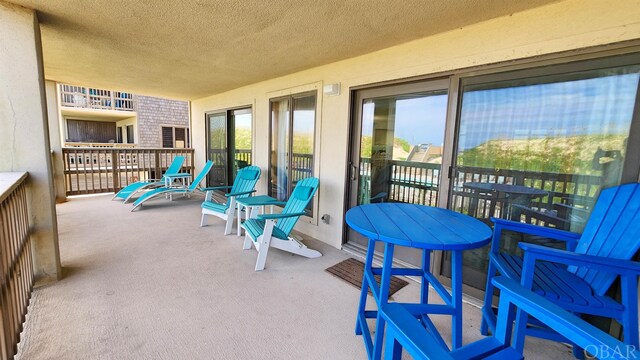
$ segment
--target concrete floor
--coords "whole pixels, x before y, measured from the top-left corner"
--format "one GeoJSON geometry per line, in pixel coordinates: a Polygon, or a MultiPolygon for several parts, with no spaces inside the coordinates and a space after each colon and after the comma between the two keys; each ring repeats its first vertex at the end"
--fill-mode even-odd
{"type": "MultiPolygon", "coordinates": [[[[316,240],[305,241],[309,245],[325,255],[317,259],[307,259],[272,249],[264,272],[253,272],[256,256],[255,250],[243,251],[241,237],[222,235],[223,223],[218,219],[209,217],[210,226],[199,228],[201,198],[152,201],[139,212],[130,213],[131,206],[108,200],[110,196],[74,198],[58,207],[61,257],[65,275],[62,280],[34,291],[17,359],[22,360],[55,359],[366,359],[363,340],[353,333],[359,290],[327,273],[324,269],[351,256],[316,240]]],[[[530,338],[525,354],[528,359],[571,359],[569,348],[562,345],[530,338]]],[[[464,344],[479,338],[480,311],[476,306],[464,304],[464,344]]],[[[393,297],[400,302],[418,299],[418,284],[412,282],[393,297]]],[[[437,316],[434,321],[447,339],[450,320],[437,316]]]]}

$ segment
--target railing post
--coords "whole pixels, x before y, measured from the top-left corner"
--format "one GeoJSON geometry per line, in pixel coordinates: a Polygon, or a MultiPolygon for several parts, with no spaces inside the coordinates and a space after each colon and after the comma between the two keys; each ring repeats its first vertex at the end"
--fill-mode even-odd
{"type": "Polygon", "coordinates": [[[91,100],[89,88],[82,87],[84,94],[85,92],[86,100],[86,106],[87,108],[91,108],[91,100]]]}
{"type": "Polygon", "coordinates": [[[117,109],[115,107],[114,92],[113,91],[109,91],[110,97],[110,101],[111,109],[113,110],[117,109]]]}
{"type": "Polygon", "coordinates": [[[119,173],[118,169],[119,165],[119,152],[117,149],[113,149],[111,153],[112,155],[112,172],[114,192],[120,191],[119,190],[119,173]]]}
{"type": "Polygon", "coordinates": [[[160,179],[161,177],[161,171],[160,158],[160,154],[158,150],[154,150],[155,158],[155,173],[153,177],[156,179],[160,179]]]}

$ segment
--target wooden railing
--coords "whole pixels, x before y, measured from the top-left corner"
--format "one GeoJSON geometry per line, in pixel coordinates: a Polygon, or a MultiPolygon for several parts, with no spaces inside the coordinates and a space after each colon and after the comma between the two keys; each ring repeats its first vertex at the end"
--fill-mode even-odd
{"type": "Polygon", "coordinates": [[[480,218],[485,219],[492,217],[507,217],[505,204],[508,199],[495,197],[489,194],[480,194],[464,188],[462,184],[470,182],[496,183],[500,184],[521,185],[546,191],[549,195],[533,199],[528,207],[540,214],[537,218],[523,214],[527,222],[543,225],[549,225],[558,226],[558,224],[551,224],[552,220],[561,221],[558,217],[558,205],[565,208],[572,208],[583,213],[588,214],[596,199],[602,186],[602,177],[594,175],[579,175],[559,173],[553,173],[481,168],[475,167],[459,167],[454,170],[452,198],[450,204],[451,209],[480,218]],[[471,206],[472,201],[476,201],[479,206],[471,206]],[[475,213],[469,214],[470,210],[474,209],[475,213]]]}
{"type": "Polygon", "coordinates": [[[240,161],[242,161],[246,163],[246,165],[251,165],[252,163],[252,150],[250,149],[236,149],[235,152],[235,160],[240,161]]]}
{"type": "Polygon", "coordinates": [[[61,106],[83,108],[126,111],[135,111],[135,102],[132,94],[123,92],[77,86],[62,84],[60,86],[61,106]]]}
{"type": "MultiPolygon", "coordinates": [[[[517,220],[543,225],[567,228],[571,225],[570,212],[574,215],[586,218],[602,187],[602,177],[595,175],[580,175],[482,168],[476,167],[456,167],[453,172],[452,184],[453,190],[450,199],[450,209],[482,219],[493,217],[507,217],[505,205],[508,199],[498,197],[494,194],[475,192],[463,187],[465,183],[475,182],[520,185],[546,191],[548,195],[533,199],[528,207],[519,212],[515,212],[517,220]]],[[[435,206],[442,174],[439,164],[433,164],[407,161],[383,160],[372,173],[371,159],[362,157],[359,172],[360,176],[359,203],[367,203],[371,201],[391,201],[404,202],[435,206]]]]}
{"type": "Polygon", "coordinates": [[[312,154],[308,154],[294,153],[292,159],[292,182],[294,183],[305,178],[312,176],[314,167],[314,157],[312,154]]]}
{"type": "Polygon", "coordinates": [[[0,173],[0,267],[1,271],[0,306],[0,359],[12,359],[16,353],[33,288],[34,276],[32,258],[32,251],[25,180],[27,177],[27,173],[0,173]]]}
{"type": "Polygon", "coordinates": [[[369,158],[362,158],[360,165],[360,174],[361,178],[359,191],[360,203],[367,203],[373,198],[380,198],[384,197],[386,200],[419,204],[432,206],[436,205],[439,188],[441,172],[439,164],[392,160],[393,161],[385,161],[384,170],[375,174],[373,194],[371,187],[371,162],[369,158]]]}
{"type": "Polygon", "coordinates": [[[171,148],[147,149],[90,148],[63,148],[63,157],[66,194],[71,195],[116,192],[128,184],[141,180],[159,179],[177,155],[185,156],[182,172],[194,173],[194,149],[171,148]]]}

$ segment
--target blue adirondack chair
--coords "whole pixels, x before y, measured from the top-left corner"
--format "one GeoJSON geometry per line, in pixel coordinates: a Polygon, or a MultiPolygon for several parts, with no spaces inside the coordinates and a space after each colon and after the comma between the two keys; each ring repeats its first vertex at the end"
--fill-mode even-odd
{"type": "MultiPolygon", "coordinates": [[[[572,342],[587,349],[600,359],[636,359],[640,354],[636,348],[630,347],[557,305],[551,301],[525,288],[515,281],[505,277],[495,277],[491,283],[501,291],[497,325],[493,336],[482,339],[450,352],[445,349],[432,333],[427,332],[413,314],[401,303],[391,303],[381,306],[380,315],[386,320],[385,360],[400,360],[403,348],[415,359],[425,360],[470,359],[503,359],[508,360],[523,359],[522,350],[518,350],[509,342],[514,316],[514,306],[519,313],[534,317],[542,324],[554,329],[572,342]]],[[[524,316],[519,316],[516,325],[515,338],[524,328],[520,327],[518,321],[526,321],[524,316]]]]}
{"type": "Polygon", "coordinates": [[[201,226],[205,226],[205,216],[210,215],[216,216],[226,221],[224,235],[230,234],[236,209],[236,199],[248,197],[255,192],[254,188],[260,176],[261,172],[260,168],[256,166],[248,166],[239,170],[234,181],[233,186],[222,186],[210,187],[202,189],[206,194],[205,201],[201,204],[202,211],[201,226]],[[212,201],[212,195],[215,190],[231,189],[225,195],[227,201],[223,204],[212,201]]]}
{"type": "MultiPolygon", "coordinates": [[[[495,330],[496,317],[492,307],[493,283],[491,279],[498,273],[521,282],[526,287],[573,313],[594,315],[615,319],[623,326],[624,343],[638,347],[638,300],[637,279],[640,274],[640,264],[630,260],[640,248],[640,184],[627,184],[603,190],[581,235],[565,231],[499,219],[492,219],[495,223],[490,255],[487,284],[483,308],[482,333],[495,330]],[[511,231],[544,237],[566,242],[567,250],[560,250],[532,244],[520,243],[520,247],[524,250],[524,260],[519,257],[499,252],[502,231],[511,231]],[[605,295],[616,277],[620,277],[621,289],[621,303],[605,295]]],[[[515,340],[516,350],[522,350],[525,334],[557,341],[566,341],[565,337],[556,333],[547,327],[537,326],[535,319],[531,319],[529,324],[522,320],[519,326],[526,326],[526,332],[521,330],[515,340]]],[[[582,350],[574,346],[574,355],[580,358],[583,354],[582,350]]]]}
{"type": "Polygon", "coordinates": [[[159,179],[152,179],[140,181],[130,184],[123,188],[113,196],[112,200],[119,198],[124,199],[123,203],[127,203],[129,199],[137,193],[141,191],[164,186],[165,184],[165,176],[179,173],[185,158],[184,156],[176,156],[161,178],[159,179]]]}
{"type": "Polygon", "coordinates": [[[205,165],[202,170],[195,178],[191,184],[188,188],[160,187],[145,193],[137,199],[133,204],[133,209],[130,211],[134,211],[142,206],[143,203],[151,199],[158,197],[159,195],[168,194],[180,193],[185,194],[190,194],[199,189],[199,185],[200,183],[211,169],[213,165],[213,161],[208,161],[205,165]]]}
{"type": "Polygon", "coordinates": [[[319,185],[319,179],[311,177],[300,180],[296,185],[287,203],[279,202],[272,203],[277,204],[285,205],[281,214],[266,214],[258,215],[258,218],[246,220],[242,225],[246,232],[243,249],[250,249],[252,245],[256,247],[258,254],[255,271],[260,271],[264,269],[269,248],[272,247],[310,258],[320,257],[321,253],[315,250],[308,248],[297,240],[290,236],[290,234],[294,227],[300,216],[305,215],[304,210],[315,194],[319,185]]]}

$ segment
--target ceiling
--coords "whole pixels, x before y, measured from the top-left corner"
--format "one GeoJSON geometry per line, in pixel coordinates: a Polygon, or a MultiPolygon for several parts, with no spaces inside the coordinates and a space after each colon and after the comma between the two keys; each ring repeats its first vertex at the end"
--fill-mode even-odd
{"type": "Polygon", "coordinates": [[[63,82],[179,99],[195,99],[309,68],[364,54],[430,35],[550,3],[557,0],[336,0],[202,0],[190,1],[160,0],[116,0],[110,1],[88,0],[9,0],[9,2],[37,10],[41,25],[46,79],[63,82]]]}

